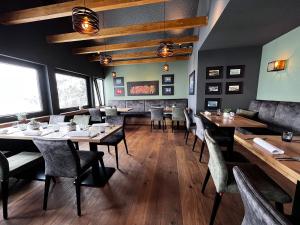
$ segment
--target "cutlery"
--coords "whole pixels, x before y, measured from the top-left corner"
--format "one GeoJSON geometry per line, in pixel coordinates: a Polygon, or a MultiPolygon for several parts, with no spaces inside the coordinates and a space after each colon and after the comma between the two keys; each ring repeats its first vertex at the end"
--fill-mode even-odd
{"type": "MultiPolygon", "coordinates": [[[[257,137],[252,137],[250,138],[246,138],[243,140],[252,140],[257,137]]],[[[267,140],[267,138],[260,138],[263,140],[267,140]]]]}
{"type": "Polygon", "coordinates": [[[285,156],[287,157],[284,156],[280,157],[276,157],[274,158],[280,161],[300,161],[300,156],[292,157],[285,156]]]}

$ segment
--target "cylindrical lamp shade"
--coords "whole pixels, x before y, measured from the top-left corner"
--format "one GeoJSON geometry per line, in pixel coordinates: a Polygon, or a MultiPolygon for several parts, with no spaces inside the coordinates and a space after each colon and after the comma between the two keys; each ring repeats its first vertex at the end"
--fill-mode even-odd
{"type": "Polygon", "coordinates": [[[84,34],[94,34],[98,32],[99,30],[99,20],[97,14],[93,11],[92,10],[85,7],[74,7],[72,11],[72,19],[73,27],[74,31],[84,34]]]}
{"type": "Polygon", "coordinates": [[[112,62],[112,57],[109,55],[102,53],[101,53],[99,57],[100,64],[105,65],[107,65],[112,62]]]}

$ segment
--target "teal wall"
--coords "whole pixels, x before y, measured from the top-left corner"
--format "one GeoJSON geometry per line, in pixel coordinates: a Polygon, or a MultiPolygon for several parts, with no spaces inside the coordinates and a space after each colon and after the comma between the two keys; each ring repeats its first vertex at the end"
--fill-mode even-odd
{"type": "Polygon", "coordinates": [[[300,27],[293,30],[274,40],[263,46],[263,49],[261,61],[259,79],[257,97],[257,99],[264,100],[289,101],[296,102],[300,102],[300,35],[300,27]],[[285,70],[276,72],[267,72],[267,63],[279,59],[287,59],[287,66],[285,70]]]}
{"type": "Polygon", "coordinates": [[[119,77],[124,77],[125,87],[125,96],[114,96],[114,92],[113,79],[111,73],[113,69],[109,69],[106,73],[104,83],[106,103],[110,100],[124,100],[147,99],[169,99],[188,98],[188,89],[187,66],[187,61],[177,61],[168,63],[170,67],[169,71],[164,73],[162,70],[163,63],[144,64],[140,64],[123,66],[115,67],[114,69],[119,77]],[[126,83],[130,81],[152,81],[154,80],[159,80],[159,84],[160,88],[159,91],[159,95],[155,96],[127,96],[127,88],[126,83]],[[162,82],[162,74],[174,74],[174,96],[162,96],[162,90],[161,86],[162,82]]]}

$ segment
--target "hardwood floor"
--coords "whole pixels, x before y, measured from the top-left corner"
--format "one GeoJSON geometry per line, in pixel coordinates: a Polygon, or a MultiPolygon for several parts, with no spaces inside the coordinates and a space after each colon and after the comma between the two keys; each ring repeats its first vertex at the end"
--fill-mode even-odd
{"type": "MultiPolygon", "coordinates": [[[[42,210],[44,183],[36,181],[25,183],[17,182],[9,196],[9,221],[2,221],[2,207],[0,224],[21,225],[58,224],[75,224],[129,225],[207,225],[210,216],[215,190],[212,182],[210,179],[205,195],[201,194],[200,190],[207,168],[207,150],[204,156],[204,163],[198,163],[200,141],[197,145],[196,152],[191,152],[193,135],[190,135],[189,144],[185,146],[182,131],[171,133],[170,127],[164,134],[160,129],[151,133],[148,126],[129,126],[126,133],[130,156],[126,154],[124,144],[119,144],[119,165],[121,170],[115,172],[105,187],[99,188],[82,187],[82,217],[76,217],[75,187],[69,179],[60,179],[56,185],[50,189],[47,212],[42,210]]],[[[241,224],[243,213],[243,205],[238,194],[225,194],[216,219],[215,225],[236,225],[241,224]]],[[[279,175],[267,168],[268,172],[293,195],[294,186],[279,175]]],[[[105,146],[98,147],[105,153],[105,165],[115,167],[115,158],[113,149],[109,154],[105,146]]],[[[258,159],[248,155],[253,160],[258,163],[258,159]]],[[[83,149],[88,147],[84,144],[79,147],[83,149]]],[[[285,211],[290,211],[290,205],[285,211]]]]}

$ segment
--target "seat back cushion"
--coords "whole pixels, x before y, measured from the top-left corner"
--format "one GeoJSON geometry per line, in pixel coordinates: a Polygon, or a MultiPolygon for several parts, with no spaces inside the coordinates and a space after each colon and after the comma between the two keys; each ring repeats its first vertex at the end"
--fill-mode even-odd
{"type": "Polygon", "coordinates": [[[256,100],[252,100],[254,101],[251,101],[249,106],[249,110],[259,112],[259,111],[262,101],[256,100]]]}
{"type": "Polygon", "coordinates": [[[127,101],[126,102],[126,107],[128,108],[132,108],[132,111],[135,112],[144,112],[145,110],[145,104],[144,100],[129,100],[127,101]]]}
{"type": "Polygon", "coordinates": [[[258,112],[256,111],[247,110],[241,109],[237,109],[236,114],[241,116],[246,117],[250,119],[256,119],[258,115],[258,112]]]}
{"type": "Polygon", "coordinates": [[[259,111],[258,118],[264,122],[273,123],[274,117],[278,103],[279,102],[269,101],[263,101],[260,106],[259,111]]]}

